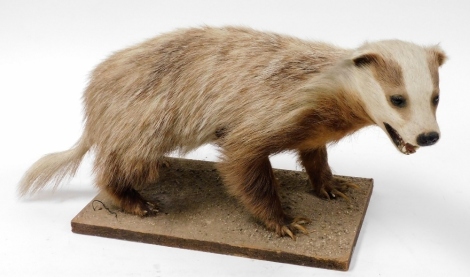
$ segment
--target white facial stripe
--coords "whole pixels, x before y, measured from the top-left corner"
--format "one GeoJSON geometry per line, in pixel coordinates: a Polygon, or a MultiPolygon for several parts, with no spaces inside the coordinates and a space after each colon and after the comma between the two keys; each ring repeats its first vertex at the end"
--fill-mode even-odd
{"type": "Polygon", "coordinates": [[[408,100],[409,117],[403,126],[397,126],[404,140],[416,145],[416,139],[419,134],[432,131],[439,132],[431,100],[433,94],[434,88],[433,80],[429,68],[427,53],[422,47],[415,46],[410,48],[407,52],[397,56],[397,58],[402,66],[404,81],[409,99],[408,100]]]}

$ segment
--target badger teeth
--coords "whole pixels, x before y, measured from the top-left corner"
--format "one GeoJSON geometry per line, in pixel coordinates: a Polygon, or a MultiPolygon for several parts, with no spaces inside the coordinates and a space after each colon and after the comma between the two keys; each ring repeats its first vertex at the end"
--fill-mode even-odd
{"type": "Polygon", "coordinates": [[[403,145],[400,150],[401,152],[407,155],[409,154],[407,151],[406,147],[407,146],[403,145]]]}
{"type": "Polygon", "coordinates": [[[404,154],[407,155],[414,153],[415,153],[418,147],[404,141],[403,139],[395,129],[385,122],[384,125],[390,137],[396,146],[399,151],[404,154]]]}

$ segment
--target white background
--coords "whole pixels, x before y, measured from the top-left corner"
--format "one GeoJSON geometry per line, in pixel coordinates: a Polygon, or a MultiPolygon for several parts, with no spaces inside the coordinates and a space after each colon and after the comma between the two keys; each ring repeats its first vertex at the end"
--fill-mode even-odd
{"type": "MultiPolygon", "coordinates": [[[[0,5],[0,177],[1,192],[0,213],[0,276],[337,276],[470,276],[470,209],[469,146],[470,94],[468,90],[470,51],[470,1],[330,1],[116,1],[18,1],[1,0],[0,5]],[[82,128],[82,111],[81,96],[92,68],[114,51],[176,28],[203,25],[240,25],[288,34],[307,39],[322,40],[346,47],[355,47],[367,40],[398,38],[426,45],[440,43],[450,58],[441,71],[441,102],[437,113],[443,139],[435,146],[421,149],[411,157],[400,154],[382,131],[375,127],[361,131],[330,148],[330,163],[337,174],[375,178],[375,188],[349,271],[341,272],[240,258],[74,234],[71,232],[70,221],[96,194],[91,170],[92,156],[87,156],[77,176],[55,193],[47,191],[30,200],[19,200],[16,195],[17,182],[28,167],[43,154],[68,149],[79,138],[82,128]]],[[[275,167],[300,169],[292,155],[281,155],[272,158],[275,167]]],[[[195,158],[214,160],[217,154],[213,148],[206,147],[190,155],[195,158]]]]}

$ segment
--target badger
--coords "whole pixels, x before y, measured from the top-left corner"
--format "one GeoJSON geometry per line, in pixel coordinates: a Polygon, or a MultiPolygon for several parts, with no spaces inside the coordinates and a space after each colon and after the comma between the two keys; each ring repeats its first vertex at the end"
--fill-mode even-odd
{"type": "Polygon", "coordinates": [[[90,150],[95,153],[94,166],[97,187],[108,194],[124,212],[140,216],[156,214],[156,203],[150,203],[140,195],[137,187],[157,181],[159,169],[164,165],[164,156],[175,151],[183,154],[209,143],[216,145],[221,153],[217,168],[227,189],[246,209],[268,229],[280,236],[289,236],[294,239],[297,233],[307,233],[305,226],[310,219],[290,215],[283,210],[278,193],[279,189],[269,159],[270,155],[286,151],[293,151],[297,153],[317,196],[328,199],[345,195],[346,191],[355,185],[333,175],[328,163],[327,146],[367,126],[376,125],[383,129],[397,149],[404,154],[414,154],[419,147],[434,145],[439,139],[440,133],[436,118],[436,110],[439,100],[439,81],[438,68],[446,61],[446,55],[438,45],[422,46],[399,40],[388,40],[366,43],[356,49],[345,49],[326,43],[303,40],[288,36],[238,27],[204,27],[179,30],[158,36],[132,47],[116,52],[95,68],[83,96],[85,115],[83,135],[71,149],[42,157],[26,172],[19,185],[19,195],[33,194],[50,183],[56,187],[65,177],[74,175],[84,155],[90,150]]]}

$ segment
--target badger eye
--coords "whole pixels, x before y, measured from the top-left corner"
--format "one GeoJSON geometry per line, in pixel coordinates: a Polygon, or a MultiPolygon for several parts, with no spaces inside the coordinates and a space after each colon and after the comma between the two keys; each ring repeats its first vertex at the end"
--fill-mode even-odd
{"type": "Polygon", "coordinates": [[[439,102],[439,95],[438,95],[434,97],[432,101],[435,106],[437,106],[439,102]]]}
{"type": "Polygon", "coordinates": [[[390,97],[390,100],[393,105],[397,107],[402,108],[406,106],[406,98],[401,95],[394,95],[390,97]]]}

